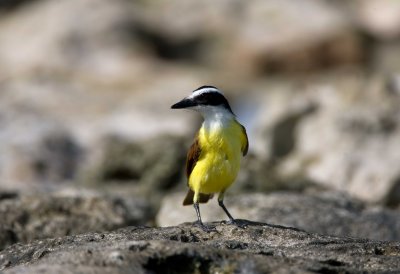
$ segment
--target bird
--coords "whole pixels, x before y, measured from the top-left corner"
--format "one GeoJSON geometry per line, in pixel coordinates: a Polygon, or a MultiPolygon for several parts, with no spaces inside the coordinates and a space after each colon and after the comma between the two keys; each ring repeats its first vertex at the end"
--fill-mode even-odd
{"type": "Polygon", "coordinates": [[[199,203],[206,203],[212,198],[214,194],[218,193],[218,203],[229,218],[228,223],[235,224],[240,226],[238,221],[234,219],[224,204],[224,196],[226,191],[232,184],[235,180],[238,174],[242,157],[247,154],[249,147],[248,139],[245,127],[237,121],[236,116],[233,112],[227,100],[221,91],[217,87],[209,85],[205,85],[196,89],[188,96],[171,106],[172,109],[186,109],[193,110],[201,114],[204,120],[195,137],[194,141],[187,154],[186,167],[186,172],[187,182],[189,189],[183,201],[184,206],[193,204],[197,217],[197,224],[207,231],[214,229],[212,226],[206,226],[202,221],[200,212],[199,203]]]}

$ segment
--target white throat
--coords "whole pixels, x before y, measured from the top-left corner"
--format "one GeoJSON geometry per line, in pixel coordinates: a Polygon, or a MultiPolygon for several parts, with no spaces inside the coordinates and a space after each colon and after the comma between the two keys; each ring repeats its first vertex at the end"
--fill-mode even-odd
{"type": "Polygon", "coordinates": [[[222,107],[214,106],[203,106],[196,109],[199,113],[200,112],[204,119],[203,125],[207,131],[213,131],[217,130],[222,129],[230,125],[230,124],[235,118],[235,116],[228,110],[222,107]]]}

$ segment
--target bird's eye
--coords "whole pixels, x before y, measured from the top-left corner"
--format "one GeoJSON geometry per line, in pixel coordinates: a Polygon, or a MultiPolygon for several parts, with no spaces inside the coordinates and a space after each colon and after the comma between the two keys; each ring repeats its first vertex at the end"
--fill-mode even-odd
{"type": "Polygon", "coordinates": [[[216,106],[224,104],[225,100],[226,101],[222,95],[213,93],[205,93],[198,95],[196,98],[197,103],[201,105],[205,105],[216,106]]]}
{"type": "Polygon", "coordinates": [[[197,97],[196,101],[197,101],[201,104],[205,104],[209,102],[210,100],[210,94],[204,93],[202,94],[201,94],[197,97]]]}

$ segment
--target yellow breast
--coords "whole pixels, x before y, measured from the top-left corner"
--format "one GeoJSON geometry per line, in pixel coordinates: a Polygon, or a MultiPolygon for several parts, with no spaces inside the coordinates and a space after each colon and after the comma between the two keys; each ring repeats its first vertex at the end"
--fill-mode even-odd
{"type": "Polygon", "coordinates": [[[221,127],[208,128],[203,125],[198,134],[199,142],[201,151],[200,156],[189,178],[189,187],[196,192],[208,194],[215,193],[223,191],[231,185],[236,178],[240,167],[240,163],[242,155],[243,140],[244,136],[240,124],[233,119],[228,124],[221,127]]]}

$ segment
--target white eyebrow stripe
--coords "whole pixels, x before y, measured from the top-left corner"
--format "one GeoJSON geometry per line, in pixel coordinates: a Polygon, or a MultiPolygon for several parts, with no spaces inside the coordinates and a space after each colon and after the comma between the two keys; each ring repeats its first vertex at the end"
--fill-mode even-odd
{"type": "Polygon", "coordinates": [[[187,98],[193,98],[198,96],[204,93],[212,92],[216,92],[221,94],[222,95],[224,94],[219,90],[216,88],[212,88],[206,87],[208,88],[203,88],[195,91],[187,98]]]}

